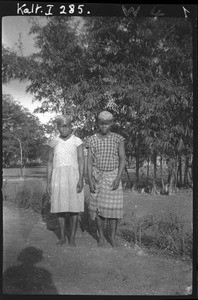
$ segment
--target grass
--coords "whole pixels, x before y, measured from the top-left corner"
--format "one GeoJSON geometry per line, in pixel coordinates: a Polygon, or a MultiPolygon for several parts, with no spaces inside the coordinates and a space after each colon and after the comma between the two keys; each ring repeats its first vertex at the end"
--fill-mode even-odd
{"type": "MultiPolygon", "coordinates": [[[[45,178],[46,176],[46,167],[32,167],[30,168],[23,168],[23,174],[24,178],[45,178]]],[[[10,178],[20,178],[21,174],[21,172],[20,168],[4,168],[3,171],[3,178],[7,179],[10,178]]]]}
{"type": "Polygon", "coordinates": [[[40,213],[42,209],[42,200],[45,190],[45,185],[46,185],[44,180],[37,179],[13,180],[8,180],[8,179],[3,182],[3,200],[6,201],[10,201],[14,203],[19,207],[21,207],[27,209],[31,208],[34,211],[40,213]]]}
{"type": "MultiPolygon", "coordinates": [[[[123,219],[119,221],[118,231],[118,235],[133,246],[136,245],[150,249],[154,249],[157,251],[164,251],[167,253],[173,253],[182,257],[186,256],[192,258],[192,190],[186,190],[184,189],[171,196],[161,195],[153,196],[147,193],[132,192],[129,190],[124,190],[124,214],[123,219]]],[[[18,173],[20,174],[20,169],[6,169],[3,185],[3,197],[4,201],[12,201],[20,207],[32,210],[40,214],[42,213],[42,206],[46,183],[45,168],[32,168],[26,171],[27,179],[17,179],[18,173]]],[[[80,226],[83,231],[86,230],[96,239],[96,231],[95,222],[90,220],[88,210],[88,202],[89,188],[85,185],[85,212],[81,215],[80,226]]]]}

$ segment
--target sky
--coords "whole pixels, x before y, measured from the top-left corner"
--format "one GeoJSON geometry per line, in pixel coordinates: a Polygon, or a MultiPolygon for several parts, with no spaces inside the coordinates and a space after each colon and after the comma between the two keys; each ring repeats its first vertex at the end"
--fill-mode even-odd
{"type": "MultiPolygon", "coordinates": [[[[16,49],[16,45],[21,34],[21,38],[23,45],[23,51],[24,55],[29,55],[35,52],[34,44],[33,35],[29,35],[30,24],[27,20],[31,17],[23,16],[11,16],[7,17],[2,17],[2,44],[12,49],[16,49]]],[[[33,102],[33,95],[25,92],[26,87],[28,82],[20,82],[17,80],[12,80],[7,84],[2,86],[2,91],[6,93],[11,94],[13,98],[26,108],[33,114],[34,109],[42,104],[37,101],[33,102]]],[[[42,123],[47,123],[50,118],[54,116],[54,114],[46,113],[38,113],[34,115],[36,115],[42,123]]],[[[41,19],[40,20],[44,20],[44,17],[37,17],[41,19]]]]}

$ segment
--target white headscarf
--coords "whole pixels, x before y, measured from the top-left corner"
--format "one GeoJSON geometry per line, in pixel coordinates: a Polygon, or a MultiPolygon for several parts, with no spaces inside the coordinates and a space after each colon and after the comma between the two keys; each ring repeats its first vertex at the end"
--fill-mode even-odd
{"type": "Polygon", "coordinates": [[[113,116],[110,112],[106,111],[103,111],[99,113],[98,118],[100,120],[104,121],[108,121],[113,120],[113,116]]]}

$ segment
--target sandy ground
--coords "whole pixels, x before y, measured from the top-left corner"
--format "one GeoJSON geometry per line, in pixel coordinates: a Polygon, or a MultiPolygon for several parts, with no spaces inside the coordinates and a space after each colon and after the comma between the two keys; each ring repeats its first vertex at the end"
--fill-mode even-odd
{"type": "Polygon", "coordinates": [[[56,244],[58,240],[57,225],[54,220],[50,225],[43,221],[41,215],[30,210],[26,210],[16,207],[12,202],[4,201],[3,207],[3,294],[39,294],[78,295],[184,295],[188,292],[188,288],[192,283],[192,269],[190,264],[184,261],[166,258],[150,254],[135,248],[130,248],[128,244],[120,239],[120,247],[113,249],[108,242],[104,248],[98,248],[96,239],[78,226],[76,240],[77,244],[77,248],[70,248],[66,245],[58,246],[56,244]]]}

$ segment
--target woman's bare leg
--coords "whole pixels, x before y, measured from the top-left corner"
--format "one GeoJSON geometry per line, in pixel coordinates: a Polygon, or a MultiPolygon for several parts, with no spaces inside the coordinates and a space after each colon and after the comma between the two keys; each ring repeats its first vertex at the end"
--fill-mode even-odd
{"type": "Polygon", "coordinates": [[[60,235],[61,233],[60,241],[57,243],[60,245],[64,244],[65,242],[66,244],[65,233],[65,215],[62,214],[58,216],[59,225],[60,229],[60,235]]]}
{"type": "Polygon", "coordinates": [[[117,229],[118,219],[110,219],[109,221],[111,232],[111,238],[110,236],[112,247],[116,247],[118,245],[116,241],[116,235],[117,229]]]}
{"type": "Polygon", "coordinates": [[[99,216],[97,216],[96,219],[97,226],[99,235],[99,241],[98,245],[101,247],[104,246],[104,240],[105,242],[104,237],[104,223],[105,219],[99,216]]]}
{"type": "Polygon", "coordinates": [[[78,220],[78,213],[70,213],[70,229],[71,231],[69,245],[72,246],[76,246],[75,239],[76,232],[77,228],[78,220]]]}

